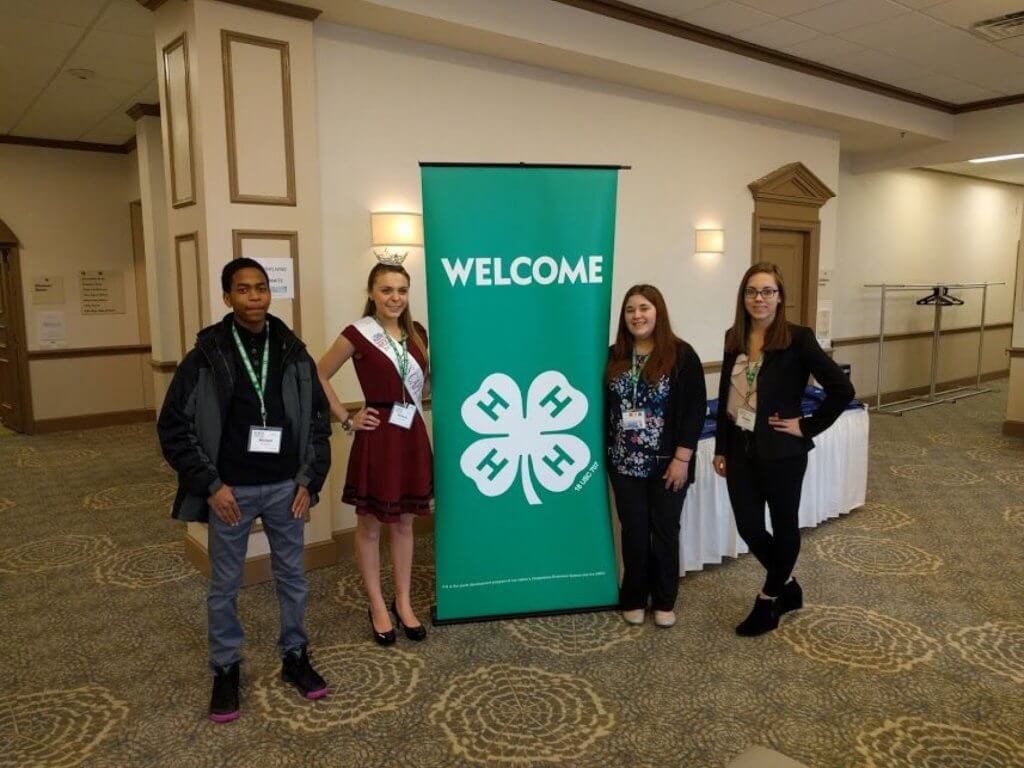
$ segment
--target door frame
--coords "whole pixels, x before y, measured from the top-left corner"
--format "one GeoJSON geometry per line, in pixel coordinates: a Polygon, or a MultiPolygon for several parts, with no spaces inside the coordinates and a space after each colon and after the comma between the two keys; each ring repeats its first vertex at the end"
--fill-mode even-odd
{"type": "Polygon", "coordinates": [[[762,231],[788,231],[804,234],[803,272],[801,276],[802,294],[804,298],[802,314],[799,318],[787,318],[793,322],[815,329],[816,322],[818,281],[810,277],[818,274],[818,254],[820,242],[820,223],[801,222],[788,219],[780,219],[758,216],[755,212],[753,224],[753,239],[752,264],[760,261],[761,235],[762,231]]]}
{"type": "Polygon", "coordinates": [[[802,281],[804,305],[801,317],[789,319],[816,330],[820,240],[820,208],[830,199],[836,196],[825,184],[802,163],[796,162],[785,165],[748,185],[755,203],[752,219],[752,244],[751,265],[760,261],[761,234],[762,230],[777,230],[798,232],[806,234],[802,281]]]}
{"type": "Polygon", "coordinates": [[[24,304],[22,292],[22,278],[19,245],[18,239],[6,224],[0,218],[0,250],[7,251],[10,264],[11,288],[11,305],[9,309],[11,317],[11,326],[15,340],[15,367],[19,382],[24,433],[34,434],[35,424],[32,406],[31,385],[28,357],[24,304]]]}

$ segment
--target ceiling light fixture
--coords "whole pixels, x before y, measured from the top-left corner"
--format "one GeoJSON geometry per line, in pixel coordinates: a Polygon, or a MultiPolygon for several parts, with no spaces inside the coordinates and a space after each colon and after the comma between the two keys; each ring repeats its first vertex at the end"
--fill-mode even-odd
{"type": "Polygon", "coordinates": [[[1015,153],[1017,154],[1012,154],[979,158],[969,160],[970,163],[977,164],[1019,159],[1024,158],[1024,153],[1015,153]]]}

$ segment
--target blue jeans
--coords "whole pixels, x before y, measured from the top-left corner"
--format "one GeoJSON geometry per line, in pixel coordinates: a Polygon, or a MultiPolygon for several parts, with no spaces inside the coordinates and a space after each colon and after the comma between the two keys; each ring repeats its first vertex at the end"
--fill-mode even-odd
{"type": "Polygon", "coordinates": [[[308,592],[308,587],[304,572],[304,519],[294,518],[291,511],[296,489],[296,482],[289,480],[269,485],[235,486],[233,491],[241,513],[241,521],[236,527],[223,523],[211,509],[209,523],[209,553],[211,565],[211,581],[207,600],[208,612],[208,636],[210,663],[212,667],[230,666],[241,659],[240,651],[244,635],[237,611],[237,597],[241,586],[250,529],[256,518],[262,518],[264,529],[270,545],[271,561],[280,610],[280,631],[278,646],[281,655],[307,644],[308,638],[302,626],[308,592]]]}

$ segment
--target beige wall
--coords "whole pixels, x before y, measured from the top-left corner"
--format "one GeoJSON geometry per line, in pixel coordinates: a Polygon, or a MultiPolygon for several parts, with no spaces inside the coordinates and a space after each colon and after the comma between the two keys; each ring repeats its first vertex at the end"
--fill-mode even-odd
{"type": "Polygon", "coordinates": [[[30,374],[32,381],[34,414],[36,421],[113,412],[142,410],[154,408],[153,378],[150,372],[149,354],[136,354],[60,359],[39,359],[30,362],[30,374]]]}
{"type": "Polygon", "coordinates": [[[28,349],[40,349],[31,297],[32,278],[38,275],[58,275],[64,278],[67,348],[139,344],[139,328],[136,305],[128,202],[139,198],[137,172],[133,176],[134,155],[84,152],[0,144],[0,215],[20,239],[28,349]],[[125,315],[81,316],[78,298],[78,270],[116,269],[124,272],[126,311],[125,315]]]}
{"type": "MultiPolygon", "coordinates": [[[[802,161],[831,188],[839,183],[839,144],[835,137],[816,130],[748,116],[698,104],[345,27],[322,24],[316,27],[318,102],[322,169],[324,337],[329,341],[358,316],[365,298],[365,276],[375,261],[368,243],[370,210],[421,210],[419,161],[504,161],[627,164],[633,168],[620,174],[612,315],[628,285],[648,281],[663,288],[676,331],[693,343],[704,361],[721,360],[723,332],[730,322],[735,285],[751,261],[751,221],[753,203],[747,184],[789,162],[802,161]],[[726,254],[712,259],[694,255],[694,227],[717,227],[725,229],[726,254]]],[[[339,503],[348,459],[348,437],[338,436],[335,440],[331,485],[335,530],[354,526],[354,510],[339,503]]],[[[422,250],[413,250],[406,264],[412,276],[412,308],[418,319],[427,320],[422,250]]],[[[821,268],[831,268],[835,260],[836,206],[833,201],[822,208],[821,268]]],[[[343,401],[362,400],[352,367],[346,366],[333,382],[343,401]]],[[[310,344],[314,357],[324,349],[310,344]]]]}
{"type": "MultiPolygon", "coordinates": [[[[910,170],[855,174],[843,170],[839,182],[839,244],[833,291],[834,309],[833,338],[878,334],[880,291],[862,288],[865,283],[894,282],[1006,282],[1004,286],[990,287],[986,312],[986,324],[1010,322],[1017,244],[1020,233],[1024,189],[1017,186],[920,170],[910,170]]],[[[901,333],[933,329],[932,310],[914,305],[920,294],[893,295],[886,303],[886,333],[901,333]]],[[[979,324],[981,292],[962,292],[965,306],[943,309],[943,328],[953,328],[979,324]]]]}
{"type": "MultiPolygon", "coordinates": [[[[126,155],[0,145],[0,215],[20,239],[28,350],[39,350],[36,313],[38,309],[63,309],[65,316],[67,349],[131,345],[140,343],[130,226],[129,203],[140,198],[136,154],[126,155]],[[80,312],[78,274],[80,270],[121,270],[124,272],[125,314],[83,316],[80,312]],[[32,279],[46,274],[64,278],[65,304],[35,308],[32,303],[32,279]]],[[[139,360],[149,355],[134,355],[30,361],[34,420],[152,408],[152,384],[138,374],[139,360]],[[79,384],[69,389],[68,382],[79,384]]]]}
{"type": "MultiPolygon", "coordinates": [[[[369,211],[389,209],[421,211],[419,160],[628,164],[633,168],[620,175],[613,289],[613,315],[625,289],[636,281],[658,284],[665,292],[676,331],[693,343],[704,360],[721,360],[722,333],[730,322],[735,285],[750,263],[752,200],[747,184],[789,162],[802,161],[830,187],[838,184],[839,141],[820,132],[634,90],[338,26],[317,25],[317,66],[323,196],[325,337],[331,339],[358,316],[365,296],[365,276],[375,260],[369,247],[369,211]],[[694,255],[694,227],[720,227],[725,229],[726,254],[710,260],[694,255]]],[[[835,261],[836,209],[834,201],[822,209],[821,266],[828,269],[835,261]]],[[[406,264],[412,276],[412,310],[423,321],[426,309],[422,251],[413,251],[406,264]]],[[[343,400],[358,400],[361,396],[350,366],[335,379],[343,400]]]]}
{"type": "MultiPolygon", "coordinates": [[[[865,283],[892,282],[1005,282],[989,289],[986,307],[986,326],[1011,323],[1017,244],[1021,229],[1024,189],[1017,186],[919,170],[907,170],[854,174],[843,168],[839,183],[838,255],[831,290],[834,306],[833,339],[877,335],[879,330],[880,290],[863,288],[865,283]]],[[[931,338],[920,338],[885,343],[882,392],[900,391],[929,384],[931,338]]],[[[931,331],[934,321],[934,309],[914,304],[928,291],[890,294],[886,304],[886,334],[931,331]]],[[[939,382],[974,376],[977,369],[978,334],[943,335],[940,350],[939,382]]],[[[836,360],[852,363],[855,387],[863,396],[876,393],[877,342],[836,348],[836,360]]],[[[954,292],[966,301],[963,306],[943,308],[942,328],[949,329],[977,326],[981,317],[981,292],[974,289],[954,292]]],[[[1009,330],[1005,327],[985,334],[983,373],[1006,370],[1009,330]]]]}

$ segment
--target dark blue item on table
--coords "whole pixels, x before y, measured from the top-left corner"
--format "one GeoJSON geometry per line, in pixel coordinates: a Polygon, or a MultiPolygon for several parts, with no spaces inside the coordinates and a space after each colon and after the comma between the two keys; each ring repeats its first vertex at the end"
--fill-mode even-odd
{"type": "MultiPolygon", "coordinates": [[[[825,391],[819,387],[808,385],[805,390],[804,396],[801,403],[801,410],[802,416],[808,416],[816,411],[825,397],[825,391]]],[[[718,398],[708,400],[708,409],[701,435],[701,440],[715,435],[718,410],[718,398]]],[[[853,399],[845,410],[857,410],[865,407],[861,401],[853,399]]]]}

